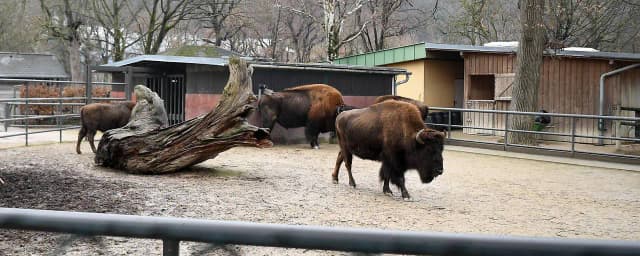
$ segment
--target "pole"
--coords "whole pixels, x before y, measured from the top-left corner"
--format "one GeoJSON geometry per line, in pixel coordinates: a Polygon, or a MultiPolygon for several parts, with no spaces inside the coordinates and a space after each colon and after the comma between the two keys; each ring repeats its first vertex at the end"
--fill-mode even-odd
{"type": "Polygon", "coordinates": [[[571,153],[573,157],[575,154],[575,144],[576,126],[576,121],[575,117],[572,117],[571,120],[571,153]]]}
{"type": "Polygon", "coordinates": [[[505,113],[505,118],[504,135],[504,141],[503,150],[506,151],[508,146],[508,136],[509,128],[508,130],[509,122],[509,113],[505,113]]]}
{"type": "Polygon", "coordinates": [[[175,240],[165,239],[163,239],[163,256],[179,256],[179,241],[175,240]]]}
{"type": "Polygon", "coordinates": [[[86,104],[91,104],[92,102],[92,78],[90,65],[86,65],[86,104]]]}
{"type": "MultiPolygon", "coordinates": [[[[30,113],[29,102],[29,83],[25,83],[25,101],[26,111],[25,116],[28,118],[30,113]]],[[[29,126],[29,119],[27,119],[25,121],[25,146],[28,146],[28,142],[29,126]]]]}
{"type": "Polygon", "coordinates": [[[133,68],[131,67],[126,67],[125,76],[125,88],[124,86],[125,96],[127,101],[131,101],[132,99],[132,92],[131,92],[133,84],[133,68]]]}

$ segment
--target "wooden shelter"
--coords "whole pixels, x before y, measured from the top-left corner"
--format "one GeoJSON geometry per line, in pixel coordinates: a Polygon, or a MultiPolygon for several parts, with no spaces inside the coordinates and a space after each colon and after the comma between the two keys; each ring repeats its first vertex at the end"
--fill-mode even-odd
{"type": "MultiPolygon", "coordinates": [[[[398,95],[421,100],[430,106],[478,109],[509,110],[511,99],[511,87],[515,77],[516,47],[496,47],[421,43],[402,47],[338,59],[337,63],[353,65],[382,66],[404,68],[413,73],[411,80],[405,85],[398,87],[398,95]]],[[[590,51],[547,50],[543,62],[539,92],[539,107],[549,112],[560,113],[598,115],[600,106],[600,79],[603,74],[629,66],[640,62],[640,54],[590,51]]],[[[640,107],[640,68],[632,68],[606,77],[604,81],[604,115],[634,116],[635,112],[626,110],[640,107]]],[[[504,129],[504,115],[483,113],[464,113],[463,125],[500,129],[504,129]]],[[[616,123],[606,122],[599,128],[597,120],[576,119],[576,135],[598,136],[602,127],[606,135],[614,135],[618,127],[616,123]]],[[[553,132],[571,133],[571,118],[553,118],[551,127],[546,131],[553,132]]],[[[463,131],[468,134],[502,135],[502,131],[492,131],[468,128],[463,131]]],[[[598,139],[580,138],[576,142],[595,143],[598,139]]],[[[544,139],[563,140],[568,139],[549,136],[544,139]]]]}

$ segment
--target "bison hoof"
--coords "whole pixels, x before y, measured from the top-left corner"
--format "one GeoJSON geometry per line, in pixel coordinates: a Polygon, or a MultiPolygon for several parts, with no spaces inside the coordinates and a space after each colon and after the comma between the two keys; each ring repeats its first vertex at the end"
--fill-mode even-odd
{"type": "Polygon", "coordinates": [[[413,202],[413,199],[409,197],[407,197],[402,199],[406,202],[413,202]]]}
{"type": "Polygon", "coordinates": [[[349,182],[349,185],[353,187],[354,188],[356,188],[356,183],[354,182],[349,182]]]}
{"type": "Polygon", "coordinates": [[[319,146],[314,146],[311,148],[315,149],[319,149],[319,146]]]}
{"type": "Polygon", "coordinates": [[[383,194],[390,196],[394,196],[393,195],[392,191],[388,190],[389,191],[383,191],[383,194]]]}
{"type": "Polygon", "coordinates": [[[337,178],[333,178],[332,180],[333,184],[338,184],[339,183],[337,178]]]}

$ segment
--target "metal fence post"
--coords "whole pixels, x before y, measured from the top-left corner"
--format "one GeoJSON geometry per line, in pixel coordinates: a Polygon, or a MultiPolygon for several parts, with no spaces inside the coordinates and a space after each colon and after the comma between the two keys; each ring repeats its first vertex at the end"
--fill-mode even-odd
{"type": "Polygon", "coordinates": [[[571,153],[573,157],[575,154],[575,144],[576,126],[576,119],[577,118],[573,117],[571,119],[571,153]]]}
{"type": "Polygon", "coordinates": [[[29,125],[29,116],[30,112],[29,103],[29,82],[25,83],[25,105],[26,109],[25,114],[27,118],[26,120],[25,118],[25,146],[28,146],[29,125]]]}
{"type": "Polygon", "coordinates": [[[179,241],[175,240],[173,240],[163,239],[163,256],[179,256],[179,241]]]}
{"type": "Polygon", "coordinates": [[[448,112],[448,131],[447,138],[451,138],[451,132],[452,128],[451,130],[452,120],[452,112],[450,109],[448,112]]]}
{"type": "MultiPolygon", "coordinates": [[[[11,118],[11,111],[12,105],[8,104],[5,103],[4,112],[4,118],[11,118]]],[[[6,121],[3,123],[4,129],[5,133],[6,132],[8,131],[9,123],[11,121],[6,121]]]]}
{"type": "Polygon", "coordinates": [[[509,121],[509,113],[505,113],[505,117],[504,134],[504,141],[503,150],[506,151],[507,151],[508,143],[509,121]]]}
{"type": "MultiPolygon", "coordinates": [[[[62,142],[62,129],[61,124],[62,122],[60,117],[58,117],[56,118],[57,126],[58,130],[59,128],[59,142],[62,142]]],[[[58,112],[57,114],[60,115],[62,114],[63,107],[62,106],[62,99],[59,99],[58,112]]],[[[63,97],[62,90],[62,84],[58,84],[58,89],[59,97],[61,98],[63,97]]]]}
{"type": "Polygon", "coordinates": [[[92,103],[92,78],[90,65],[86,65],[86,104],[88,104],[92,103]]]}
{"type": "Polygon", "coordinates": [[[131,67],[127,67],[125,73],[125,87],[124,85],[125,96],[127,101],[131,101],[132,99],[132,93],[133,75],[133,68],[131,67]]]}

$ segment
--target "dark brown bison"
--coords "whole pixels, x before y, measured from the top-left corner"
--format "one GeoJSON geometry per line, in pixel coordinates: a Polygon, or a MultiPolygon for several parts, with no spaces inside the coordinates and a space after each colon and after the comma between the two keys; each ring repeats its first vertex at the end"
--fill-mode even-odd
{"type": "Polygon", "coordinates": [[[305,127],[305,136],[312,148],[318,148],[318,134],[321,133],[335,131],[335,121],[337,114],[336,110],[340,106],[344,105],[344,101],[340,92],[336,89],[328,85],[320,84],[311,84],[286,89],[280,92],[272,92],[266,89],[260,99],[258,105],[259,112],[262,118],[262,125],[267,128],[272,129],[276,122],[285,128],[305,127]]]}
{"type": "Polygon", "coordinates": [[[444,140],[444,135],[440,132],[427,128],[421,118],[418,108],[412,104],[399,101],[385,101],[366,108],[346,111],[338,115],[336,122],[336,132],[339,140],[340,150],[332,176],[334,183],[338,182],[339,168],[344,160],[349,177],[349,184],[355,188],[356,184],[351,173],[352,156],[355,155],[363,159],[373,160],[383,162],[379,174],[383,183],[383,192],[390,195],[389,181],[398,186],[404,199],[411,198],[405,186],[404,172],[409,169],[417,169],[422,183],[430,183],[434,178],[443,173],[443,162],[442,155],[444,140]]]}
{"type": "Polygon", "coordinates": [[[385,101],[392,100],[401,101],[413,104],[414,105],[419,109],[423,120],[426,120],[429,113],[429,109],[428,106],[421,102],[413,99],[400,96],[392,95],[382,95],[384,96],[380,96],[375,99],[374,104],[379,103],[385,101]]]}
{"type": "Polygon", "coordinates": [[[127,124],[130,117],[132,108],[134,107],[136,103],[127,101],[128,102],[100,103],[94,103],[83,106],[80,111],[80,117],[82,126],[79,132],[76,148],[76,153],[81,154],[80,147],[81,140],[86,136],[90,144],[92,150],[95,154],[96,150],[94,143],[94,137],[97,131],[104,132],[108,130],[121,127],[127,124]]]}

